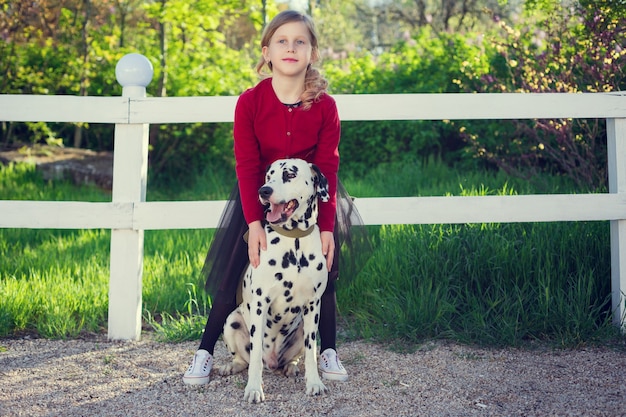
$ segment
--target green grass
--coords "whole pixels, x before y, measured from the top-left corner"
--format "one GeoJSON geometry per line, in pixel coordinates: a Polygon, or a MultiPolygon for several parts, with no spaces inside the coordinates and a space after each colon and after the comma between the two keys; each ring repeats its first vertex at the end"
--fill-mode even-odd
{"type": "MultiPolygon", "coordinates": [[[[387,342],[416,344],[435,337],[493,346],[517,346],[536,339],[564,347],[606,342],[619,337],[610,320],[610,254],[608,222],[445,225],[414,225],[369,227],[373,251],[360,253],[358,273],[344,264],[337,290],[342,326],[348,338],[370,338],[387,342]]],[[[102,332],[106,329],[110,232],[106,230],[52,230],[0,229],[0,337],[30,332],[51,338],[75,337],[83,332],[102,332]]],[[[162,340],[174,341],[199,339],[211,301],[205,294],[199,273],[213,234],[211,230],[146,231],[143,285],[144,318],[162,340]]],[[[460,172],[438,163],[379,167],[364,177],[353,178],[344,174],[343,182],[354,196],[461,195],[514,194],[565,192],[574,188],[563,178],[544,178],[534,183],[509,178],[500,173],[460,172]]],[[[74,200],[109,201],[111,196],[93,187],[76,187],[67,183],[47,183],[28,165],[0,166],[0,199],[74,200]]],[[[231,174],[212,172],[183,187],[149,187],[148,200],[225,199],[233,183],[231,174]]]]}
{"type": "Polygon", "coordinates": [[[384,340],[401,338],[416,343],[432,338],[450,338],[464,342],[491,345],[520,345],[529,340],[545,340],[564,346],[574,346],[615,335],[610,316],[609,225],[602,223],[547,223],[543,224],[519,224],[386,226],[381,228],[376,253],[350,285],[339,292],[340,305],[354,336],[384,340]]]}

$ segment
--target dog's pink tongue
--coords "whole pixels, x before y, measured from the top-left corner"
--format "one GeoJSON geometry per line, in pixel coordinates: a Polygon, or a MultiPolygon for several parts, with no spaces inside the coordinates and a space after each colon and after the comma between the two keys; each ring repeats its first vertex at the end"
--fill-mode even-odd
{"type": "Polygon", "coordinates": [[[275,222],[281,219],[282,213],[284,206],[284,204],[271,204],[271,211],[267,212],[266,216],[266,220],[271,223],[275,222]]]}

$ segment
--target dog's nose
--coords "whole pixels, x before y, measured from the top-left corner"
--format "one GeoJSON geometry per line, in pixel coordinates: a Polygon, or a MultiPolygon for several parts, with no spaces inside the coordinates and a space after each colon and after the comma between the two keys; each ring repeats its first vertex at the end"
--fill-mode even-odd
{"type": "Polygon", "coordinates": [[[273,192],[273,190],[271,187],[267,186],[264,186],[259,189],[259,196],[264,199],[269,199],[273,192]]]}

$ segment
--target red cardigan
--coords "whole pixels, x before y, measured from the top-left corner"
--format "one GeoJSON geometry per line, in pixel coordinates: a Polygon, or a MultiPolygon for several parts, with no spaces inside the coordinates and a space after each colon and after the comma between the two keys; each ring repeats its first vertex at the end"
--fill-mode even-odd
{"type": "Polygon", "coordinates": [[[334,98],[326,94],[321,96],[319,102],[314,102],[309,110],[304,110],[300,107],[290,108],[281,103],[271,86],[271,77],[259,82],[256,86],[245,91],[238,99],[234,117],[234,151],[236,162],[236,170],[245,218],[248,224],[264,218],[264,209],[258,198],[258,190],[263,184],[265,170],[275,160],[285,158],[300,158],[317,165],[328,180],[331,199],[326,203],[320,202],[318,222],[321,231],[334,231],[336,204],[337,174],[339,166],[339,156],[340,122],[334,98]]]}

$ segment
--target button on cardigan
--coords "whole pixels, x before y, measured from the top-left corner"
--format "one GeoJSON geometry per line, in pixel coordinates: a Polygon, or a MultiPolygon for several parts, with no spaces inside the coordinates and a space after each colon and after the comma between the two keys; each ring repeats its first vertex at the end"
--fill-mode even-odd
{"type": "Polygon", "coordinates": [[[271,84],[271,78],[267,78],[241,94],[237,102],[234,118],[234,150],[236,161],[236,170],[245,218],[248,224],[264,218],[264,209],[258,198],[258,189],[263,185],[265,169],[275,160],[285,158],[300,158],[317,165],[328,180],[331,199],[327,202],[320,202],[318,222],[321,231],[333,231],[335,221],[337,178],[339,159],[340,122],[335,101],[330,95],[324,94],[307,111],[300,107],[289,107],[279,101],[271,84]]]}

